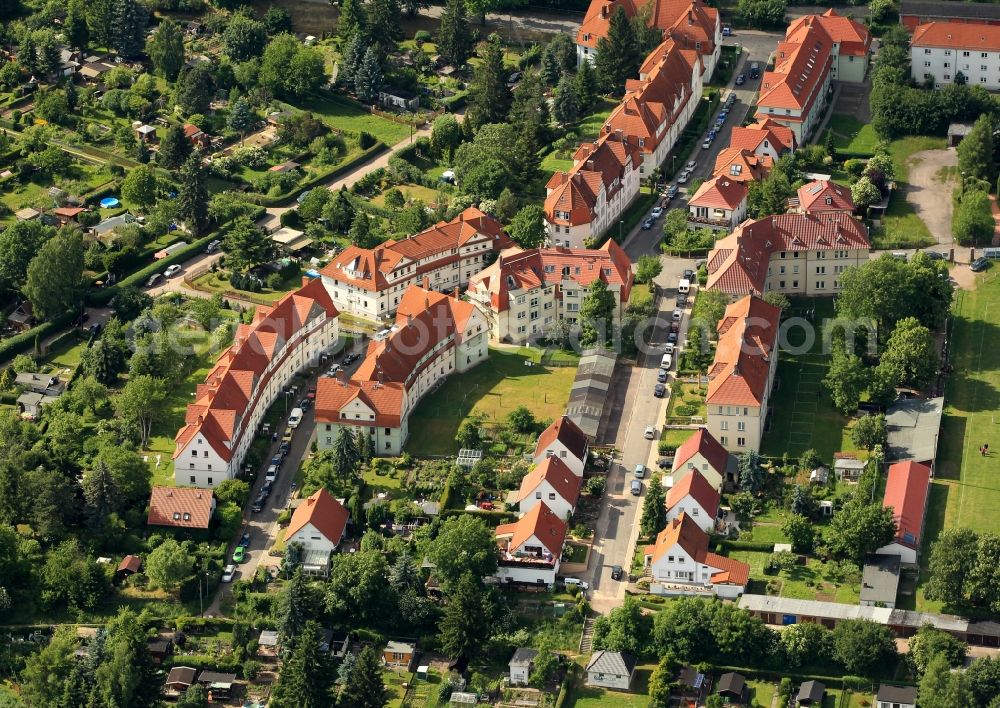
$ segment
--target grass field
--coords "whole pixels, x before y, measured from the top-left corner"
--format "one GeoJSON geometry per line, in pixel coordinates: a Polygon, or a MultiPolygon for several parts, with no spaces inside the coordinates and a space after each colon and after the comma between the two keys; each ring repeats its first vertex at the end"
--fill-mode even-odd
{"type": "Polygon", "coordinates": [[[889,152],[893,159],[896,179],[904,182],[908,180],[909,159],[918,152],[935,149],[945,149],[946,145],[945,138],[926,136],[910,136],[893,141],[889,146],[889,152]]]}
{"type": "MultiPolygon", "coordinates": [[[[870,155],[874,153],[879,141],[873,127],[869,124],[860,123],[854,116],[841,114],[833,114],[830,119],[829,128],[833,131],[835,147],[839,150],[870,155]]],[[[825,141],[825,135],[821,138],[825,141]]]]}
{"type": "MultiPolygon", "coordinates": [[[[433,189],[419,185],[405,184],[398,187],[407,200],[421,200],[427,205],[436,204],[440,193],[433,189]]],[[[373,204],[380,207],[385,207],[385,192],[372,199],[373,204]]]]}
{"type": "Polygon", "coordinates": [[[734,551],[728,552],[729,557],[748,563],[751,568],[750,576],[753,581],[763,584],[774,581],[781,585],[776,595],[789,598],[838,602],[849,604],[857,604],[860,600],[860,583],[848,582],[837,583],[824,577],[823,564],[819,561],[810,557],[806,566],[796,566],[789,571],[784,571],[776,575],[765,575],[764,570],[770,557],[771,553],[752,551],[734,551]]]}
{"type": "MultiPolygon", "coordinates": [[[[807,353],[797,354],[784,349],[779,352],[776,389],[772,392],[769,430],[765,432],[762,443],[762,453],[768,456],[779,457],[786,452],[794,458],[811,448],[816,450],[823,459],[831,460],[834,452],[853,450],[848,430],[849,419],[835,409],[822,382],[829,368],[829,356],[822,352],[822,338],[819,333],[823,320],[834,317],[833,302],[830,298],[797,298],[792,300],[792,314],[801,316],[807,309],[815,308],[811,320],[816,335],[813,345],[807,353]]],[[[803,344],[803,328],[795,327],[788,331],[788,344],[793,347],[803,344]]]]}
{"type": "Polygon", "coordinates": [[[747,684],[750,689],[750,704],[751,708],[770,708],[777,690],[776,684],[764,681],[748,681],[747,684]]]}
{"type": "Polygon", "coordinates": [[[952,343],[955,370],[948,382],[945,393],[946,406],[941,430],[938,457],[927,520],[928,540],[932,540],[942,528],[964,526],[983,531],[1000,532],[1000,517],[995,512],[1000,506],[1000,479],[997,475],[997,457],[1000,453],[1000,422],[996,413],[1000,405],[1000,282],[995,269],[990,269],[974,291],[959,291],[954,309],[954,331],[952,343]],[[985,442],[999,449],[983,458],[977,450],[985,442]]]}
{"type": "Polygon", "coordinates": [[[314,97],[300,103],[299,106],[302,110],[311,111],[325,120],[327,124],[337,129],[355,132],[367,131],[390,148],[410,135],[410,127],[369,113],[359,104],[346,98],[332,94],[327,94],[321,97],[314,97]]]}
{"type": "Polygon", "coordinates": [[[565,704],[566,708],[645,708],[649,705],[648,682],[653,666],[649,665],[636,668],[636,675],[629,692],[620,691],[580,685],[575,688],[565,704]]]}
{"type": "Polygon", "coordinates": [[[203,291],[218,292],[224,293],[231,292],[241,295],[252,301],[274,303],[290,291],[301,285],[301,274],[290,275],[283,279],[275,290],[265,287],[261,292],[253,293],[236,289],[232,287],[228,279],[222,279],[219,272],[208,272],[198,277],[193,281],[196,288],[203,291]]]}
{"type": "Polygon", "coordinates": [[[571,367],[524,366],[529,357],[516,351],[491,349],[489,358],[467,373],[452,375],[441,387],[421,401],[412,415],[409,424],[411,434],[407,445],[408,451],[417,456],[424,455],[450,454],[456,452],[455,435],[461,422],[472,413],[482,414],[488,420],[500,421],[511,411],[521,405],[528,406],[539,420],[556,418],[564,412],[576,369],[571,367]]]}
{"type": "Polygon", "coordinates": [[[917,215],[901,190],[894,191],[881,226],[873,228],[871,233],[872,247],[878,249],[907,248],[919,248],[933,245],[936,241],[922,219],[917,215]]]}

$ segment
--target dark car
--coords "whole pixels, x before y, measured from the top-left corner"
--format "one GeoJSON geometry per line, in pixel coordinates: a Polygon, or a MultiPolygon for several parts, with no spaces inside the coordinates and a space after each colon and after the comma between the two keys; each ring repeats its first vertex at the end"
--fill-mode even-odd
{"type": "Polygon", "coordinates": [[[675,332],[670,332],[667,337],[667,342],[671,344],[676,344],[678,340],[678,334],[675,332]]]}
{"type": "Polygon", "coordinates": [[[984,257],[980,257],[974,261],[970,264],[970,269],[974,272],[980,272],[984,270],[988,267],[989,263],[988,259],[984,257]]]}
{"type": "Polygon", "coordinates": [[[667,371],[663,369],[659,369],[657,375],[657,381],[661,384],[666,382],[667,378],[667,371]]]}
{"type": "Polygon", "coordinates": [[[279,451],[283,454],[287,454],[290,450],[290,442],[282,442],[279,447],[279,451]]]}
{"type": "Polygon", "coordinates": [[[641,226],[641,230],[651,230],[656,220],[649,218],[643,222],[641,226]]]}
{"type": "Polygon", "coordinates": [[[283,463],[283,454],[279,454],[272,457],[270,465],[279,466],[283,463]]]}
{"type": "Polygon", "coordinates": [[[611,572],[611,576],[613,580],[620,581],[623,577],[623,571],[622,567],[618,565],[614,565],[611,572]]]}
{"type": "Polygon", "coordinates": [[[676,334],[679,330],[679,322],[677,321],[671,321],[670,326],[670,332],[676,334]]]}
{"type": "Polygon", "coordinates": [[[245,548],[250,545],[251,537],[251,531],[246,531],[242,536],[238,544],[237,545],[245,548]]]}
{"type": "Polygon", "coordinates": [[[265,499],[269,497],[273,487],[273,481],[266,481],[262,487],[259,496],[265,499]]]}
{"type": "Polygon", "coordinates": [[[685,269],[683,273],[683,279],[686,279],[690,281],[694,280],[695,276],[695,271],[691,269],[685,269]]]}
{"type": "Polygon", "coordinates": [[[258,513],[262,511],[263,508],[266,503],[267,497],[262,494],[256,498],[251,507],[251,511],[254,513],[258,513]]]}
{"type": "Polygon", "coordinates": [[[676,307],[681,308],[686,307],[688,300],[687,294],[678,294],[676,298],[676,307]]]}
{"type": "Polygon", "coordinates": [[[654,388],[654,397],[661,398],[665,397],[666,389],[664,383],[657,383],[654,388]]]}
{"type": "Polygon", "coordinates": [[[735,85],[740,86],[744,84],[746,79],[745,80],[745,75],[741,73],[737,77],[735,83],[735,85]]]}
{"type": "Polygon", "coordinates": [[[934,251],[920,251],[932,260],[946,260],[946,255],[940,252],[934,251]]]}
{"type": "Polygon", "coordinates": [[[667,457],[662,457],[657,459],[657,466],[662,469],[666,469],[672,467],[673,462],[673,458],[667,457]]]}

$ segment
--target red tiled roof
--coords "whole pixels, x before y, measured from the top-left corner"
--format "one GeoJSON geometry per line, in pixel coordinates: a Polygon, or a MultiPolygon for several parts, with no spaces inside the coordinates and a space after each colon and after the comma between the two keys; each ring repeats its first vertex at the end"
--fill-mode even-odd
{"type": "Polygon", "coordinates": [[[610,239],[598,249],[572,249],[560,247],[523,250],[512,249],[501,254],[497,261],[470,279],[468,289],[471,293],[483,290],[489,293],[491,308],[501,313],[509,308],[509,297],[512,290],[529,289],[549,284],[559,285],[566,278],[585,288],[598,279],[610,285],[620,285],[620,300],[623,304],[628,302],[633,280],[630,259],[617,243],[610,239]]]}
{"type": "Polygon", "coordinates": [[[993,25],[951,22],[931,22],[918,26],[914,31],[911,42],[912,47],[933,47],[995,52],[1000,51],[1000,26],[993,25]]]}
{"type": "Polygon", "coordinates": [[[568,172],[553,175],[546,186],[548,191],[544,204],[546,218],[550,223],[576,225],[590,222],[600,194],[603,190],[606,201],[624,187],[626,173],[638,167],[640,153],[633,140],[616,133],[605,133],[591,143],[582,143],[574,156],[574,166],[568,172]],[[569,218],[557,216],[557,212],[569,213],[569,218]]]}
{"type": "MultiPolygon", "coordinates": [[[[831,72],[833,41],[816,14],[801,18],[788,27],[784,41],[778,43],[774,70],[763,74],[758,105],[762,108],[793,109],[806,114],[820,92],[818,88],[831,72]]],[[[767,110],[760,110],[759,114],[766,115],[767,110]]],[[[793,117],[782,116],[782,120],[788,120],[793,117]]]]}
{"type": "Polygon", "coordinates": [[[181,454],[191,439],[200,433],[216,453],[225,461],[229,461],[248,420],[247,410],[255,398],[263,375],[271,361],[305,327],[320,317],[333,318],[339,314],[321,279],[308,280],[299,290],[286,294],[271,307],[258,307],[252,324],[238,327],[233,344],[221,353],[204,383],[197,387],[194,402],[187,407],[184,425],[176,433],[174,458],[181,454]]]}
{"type": "Polygon", "coordinates": [[[588,448],[588,441],[586,436],[576,423],[564,414],[547,427],[539,436],[536,446],[534,456],[537,457],[543,454],[553,442],[557,440],[563,444],[569,452],[579,459],[584,459],[588,448]]]}
{"type": "Polygon", "coordinates": [[[883,502],[883,508],[893,508],[893,517],[897,528],[894,541],[915,550],[920,547],[929,488],[931,470],[927,465],[911,461],[893,463],[889,468],[883,502]]]}
{"type": "MultiPolygon", "coordinates": [[[[818,21],[834,42],[839,44],[839,55],[865,56],[871,49],[871,35],[865,26],[852,18],[841,15],[831,8],[818,17],[818,21]]],[[[805,18],[800,18],[799,23],[805,18]]]]}
{"type": "Polygon", "coordinates": [[[317,382],[317,390],[315,402],[315,419],[317,423],[342,424],[382,427],[400,427],[405,395],[405,391],[401,383],[396,382],[360,381],[355,380],[345,381],[336,378],[320,377],[317,382]],[[360,399],[376,416],[375,421],[341,417],[340,412],[356,398],[360,399]]]}
{"type": "Polygon", "coordinates": [[[787,151],[794,149],[795,143],[794,133],[788,128],[770,119],[766,119],[745,127],[734,127],[730,136],[729,148],[739,150],[748,150],[755,153],[766,140],[773,147],[779,155],[787,151]]]}
{"type": "Polygon", "coordinates": [[[523,478],[516,501],[522,501],[532,495],[539,485],[544,481],[548,482],[562,499],[575,508],[582,483],[582,478],[573,473],[565,463],[557,457],[553,456],[546,458],[540,463],[527,475],[523,478]]]}
{"type": "Polygon", "coordinates": [[[721,475],[725,476],[729,461],[729,453],[711,434],[707,429],[700,428],[692,435],[676,450],[673,465],[673,470],[678,470],[698,453],[721,475]]]}
{"type": "Polygon", "coordinates": [[[178,528],[207,529],[212,515],[214,498],[212,490],[192,487],[177,487],[153,486],[151,493],[147,522],[148,525],[164,526],[178,528]]]}
{"type": "Polygon", "coordinates": [[[495,535],[503,548],[508,552],[513,553],[518,550],[533,536],[556,558],[560,556],[565,540],[567,528],[567,524],[556,515],[543,501],[537,504],[527,513],[515,522],[499,525],[495,531],[495,535]]]}
{"type": "MultiPolygon", "coordinates": [[[[449,222],[440,222],[408,238],[398,241],[388,241],[372,249],[349,246],[321,270],[323,276],[370,291],[380,291],[390,286],[390,280],[395,281],[394,272],[398,268],[411,266],[414,262],[437,257],[440,261],[454,256],[452,251],[477,238],[488,240],[493,250],[498,251],[510,247],[512,243],[497,220],[475,207],[469,207],[449,222]]],[[[437,267],[437,261],[421,264],[420,271],[437,267]]]]}
{"type": "Polygon", "coordinates": [[[291,538],[307,524],[311,524],[319,531],[334,545],[338,545],[343,535],[349,516],[347,509],[325,489],[321,488],[306,499],[295,509],[285,534],[286,539],[291,538]]]}
{"type": "Polygon", "coordinates": [[[725,557],[708,551],[709,537],[687,513],[681,513],[677,518],[667,524],[666,528],[659,533],[654,544],[646,546],[645,552],[655,562],[676,545],[680,545],[683,550],[698,563],[706,565],[718,571],[711,576],[712,584],[726,584],[745,585],[749,577],[749,565],[740,561],[725,557]]]}
{"type": "Polygon", "coordinates": [[[714,519],[717,514],[720,500],[720,493],[711,485],[700,471],[695,469],[675,483],[668,492],[666,498],[666,507],[669,511],[689,494],[706,513],[710,517],[714,519]]]}
{"type": "Polygon", "coordinates": [[[710,405],[760,406],[766,397],[771,360],[776,350],[781,310],[754,296],[747,296],[726,307],[724,318],[718,324],[719,337],[713,364],[709,372],[709,380],[706,402],[710,405]]]}
{"type": "Polygon", "coordinates": [[[599,39],[607,37],[610,20],[618,6],[621,6],[629,18],[634,17],[637,11],[635,3],[630,0],[592,0],[585,15],[584,19],[577,33],[576,44],[596,48],[599,39]]]}
{"type": "Polygon", "coordinates": [[[199,127],[190,123],[186,123],[183,125],[183,129],[185,137],[190,138],[198,135],[203,132],[199,127]]]}
{"type": "Polygon", "coordinates": [[[819,213],[835,211],[845,211],[849,213],[854,211],[854,203],[849,189],[827,180],[817,180],[805,184],[797,190],[797,194],[801,211],[808,213],[819,213]]]}
{"type": "Polygon", "coordinates": [[[735,210],[746,200],[748,191],[746,184],[740,181],[734,180],[726,176],[717,176],[703,183],[696,192],[689,200],[689,206],[735,210]]]}
{"type": "Polygon", "coordinates": [[[766,285],[768,264],[772,253],[783,251],[869,249],[870,244],[865,227],[852,216],[844,213],[826,213],[822,214],[783,214],[769,216],[759,220],[746,222],[730,235],[718,241],[709,255],[707,289],[720,290],[733,296],[752,294],[762,295],[766,285]]]}
{"type": "Polygon", "coordinates": [[[720,177],[727,177],[735,181],[760,181],[767,177],[774,164],[773,158],[769,156],[759,156],[750,150],[730,147],[719,152],[716,159],[713,175],[720,177]]]}
{"type": "Polygon", "coordinates": [[[140,571],[142,566],[142,559],[136,555],[126,555],[120,563],[117,569],[118,572],[127,571],[131,573],[136,573],[140,571]]]}
{"type": "Polygon", "coordinates": [[[634,18],[640,9],[651,3],[649,14],[650,25],[664,31],[666,35],[679,39],[693,48],[696,42],[701,42],[701,54],[712,55],[715,48],[716,30],[718,23],[718,10],[706,6],[699,0],[687,0],[592,0],[576,37],[576,44],[596,49],[599,39],[607,36],[611,17],[620,5],[628,18],[634,18]]]}

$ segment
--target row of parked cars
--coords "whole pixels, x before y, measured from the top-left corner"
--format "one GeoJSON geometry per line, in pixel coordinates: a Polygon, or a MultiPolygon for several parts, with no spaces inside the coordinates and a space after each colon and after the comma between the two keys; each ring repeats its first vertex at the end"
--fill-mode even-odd
{"type": "Polygon", "coordinates": [[[713,127],[708,132],[705,139],[702,144],[702,149],[709,149],[712,143],[724,125],[729,114],[735,103],[737,97],[735,92],[731,92],[727,97],[713,127]]]}

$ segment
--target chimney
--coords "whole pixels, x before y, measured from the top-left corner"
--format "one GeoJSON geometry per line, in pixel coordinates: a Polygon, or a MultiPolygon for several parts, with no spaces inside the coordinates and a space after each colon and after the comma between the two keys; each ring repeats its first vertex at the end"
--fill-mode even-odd
{"type": "Polygon", "coordinates": [[[347,387],[348,386],[346,374],[346,370],[341,369],[337,372],[337,376],[343,387],[347,387]]]}
{"type": "Polygon", "coordinates": [[[460,290],[458,286],[455,286],[453,290],[453,296],[456,300],[460,298],[460,290]]]}
{"type": "Polygon", "coordinates": [[[408,326],[412,324],[413,318],[412,319],[412,314],[407,314],[407,324],[408,326]]]}
{"type": "Polygon", "coordinates": [[[688,14],[688,24],[692,26],[694,22],[693,17],[693,10],[689,9],[688,14]]]}
{"type": "Polygon", "coordinates": [[[429,277],[428,276],[424,276],[422,280],[422,285],[423,289],[428,290],[430,289],[429,281],[429,277]]]}
{"type": "Polygon", "coordinates": [[[733,371],[732,375],[735,377],[740,375],[738,362],[733,364],[733,371]]]}
{"type": "Polygon", "coordinates": [[[601,8],[601,15],[602,19],[606,19],[607,17],[607,9],[608,11],[607,5],[603,5],[601,8]]]}
{"type": "Polygon", "coordinates": [[[424,307],[426,311],[427,310],[430,308],[429,298],[425,297],[424,307]]]}

